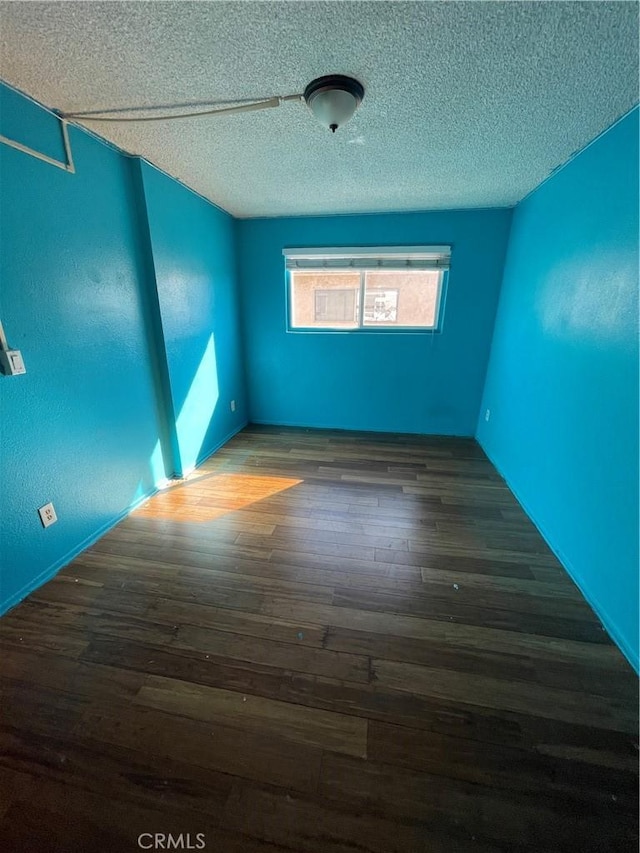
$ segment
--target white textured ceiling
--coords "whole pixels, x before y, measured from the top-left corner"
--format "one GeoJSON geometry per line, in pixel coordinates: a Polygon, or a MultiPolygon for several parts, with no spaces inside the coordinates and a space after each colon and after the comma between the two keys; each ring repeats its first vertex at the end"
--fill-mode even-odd
{"type": "Polygon", "coordinates": [[[271,2],[0,2],[0,77],[45,104],[64,112],[257,98],[299,92],[315,77],[336,72],[357,77],[365,86],[365,100],[355,117],[334,136],[321,127],[303,104],[291,103],[263,112],[153,124],[86,124],[127,152],[139,154],[235,215],[250,216],[502,206],[513,205],[557,167],[629,109],[638,99],[638,5],[634,2],[271,2]]]}

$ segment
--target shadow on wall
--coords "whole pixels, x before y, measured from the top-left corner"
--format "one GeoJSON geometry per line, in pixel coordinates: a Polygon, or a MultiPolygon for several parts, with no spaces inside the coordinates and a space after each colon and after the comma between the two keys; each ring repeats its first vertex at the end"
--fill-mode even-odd
{"type": "MultiPolygon", "coordinates": [[[[165,468],[162,441],[159,437],[149,460],[149,473],[152,483],[162,492],[137,510],[137,516],[171,521],[202,522],[211,521],[285,491],[302,483],[301,479],[245,474],[211,473],[207,471],[198,475],[193,471],[207,452],[206,439],[220,399],[218,371],[214,335],[211,334],[175,424],[180,461],[185,482],[172,483],[165,468]]],[[[134,505],[145,498],[149,491],[146,478],[141,478],[133,501],[134,505]]]]}
{"type": "MultiPolygon", "coordinates": [[[[214,417],[219,400],[219,380],[213,332],[209,337],[206,347],[192,380],[189,390],[176,420],[175,427],[179,459],[184,477],[194,470],[206,450],[205,441],[214,417]]],[[[133,506],[149,493],[149,480],[154,487],[165,488],[174,472],[167,469],[165,460],[171,456],[163,445],[163,438],[159,437],[149,459],[148,470],[140,480],[132,501],[133,506]]]]}

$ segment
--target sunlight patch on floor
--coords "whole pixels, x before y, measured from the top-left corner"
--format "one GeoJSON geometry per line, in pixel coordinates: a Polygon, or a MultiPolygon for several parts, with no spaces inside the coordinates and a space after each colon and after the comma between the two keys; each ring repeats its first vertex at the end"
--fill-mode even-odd
{"type": "Polygon", "coordinates": [[[200,477],[192,477],[156,495],[135,511],[134,515],[140,517],[182,521],[210,521],[246,507],[299,485],[304,480],[291,478],[242,474],[206,474],[200,477]]]}

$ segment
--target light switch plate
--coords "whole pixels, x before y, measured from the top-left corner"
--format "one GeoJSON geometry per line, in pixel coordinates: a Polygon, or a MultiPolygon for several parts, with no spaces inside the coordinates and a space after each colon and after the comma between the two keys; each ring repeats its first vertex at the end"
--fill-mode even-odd
{"type": "Polygon", "coordinates": [[[0,366],[4,375],[20,375],[26,373],[26,369],[20,350],[8,350],[0,349],[0,366]]]}

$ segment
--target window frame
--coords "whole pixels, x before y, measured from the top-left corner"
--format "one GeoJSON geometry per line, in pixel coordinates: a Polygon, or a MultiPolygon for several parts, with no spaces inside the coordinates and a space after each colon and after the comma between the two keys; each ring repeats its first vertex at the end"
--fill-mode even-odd
{"type": "MultiPolygon", "coordinates": [[[[355,262],[349,269],[360,274],[360,288],[358,301],[358,325],[350,328],[311,326],[292,326],[292,320],[294,296],[293,285],[293,273],[298,272],[326,274],[328,269],[324,267],[307,267],[299,270],[285,269],[286,295],[286,332],[293,334],[399,334],[411,334],[438,335],[442,333],[449,273],[448,267],[436,270],[440,276],[434,313],[435,321],[433,326],[414,326],[394,324],[388,325],[371,323],[364,326],[364,306],[366,289],[366,273],[383,271],[375,267],[359,267],[355,262]]],[[[395,269],[387,268],[389,272],[404,272],[406,268],[399,267],[395,269]]],[[[336,273],[345,271],[345,269],[333,269],[336,273]]],[[[318,249],[319,254],[323,251],[318,249]]]]}

